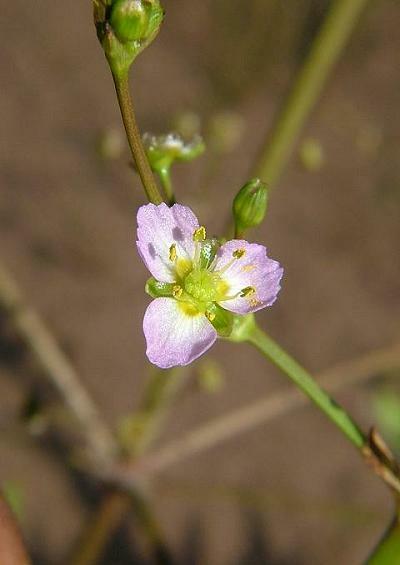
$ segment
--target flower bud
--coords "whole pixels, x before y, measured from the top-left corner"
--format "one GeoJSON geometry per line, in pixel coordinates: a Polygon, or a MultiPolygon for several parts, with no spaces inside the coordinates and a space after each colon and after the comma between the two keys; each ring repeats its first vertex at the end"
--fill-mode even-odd
{"type": "Polygon", "coordinates": [[[131,65],[139,53],[151,43],[158,33],[164,16],[164,12],[159,0],[93,0],[94,12],[94,18],[98,37],[103,48],[113,74],[118,77],[126,76],[131,65]]]}
{"type": "Polygon", "coordinates": [[[256,178],[251,180],[242,187],[236,196],[233,202],[233,214],[235,222],[235,228],[236,236],[241,236],[247,229],[260,225],[264,218],[266,213],[268,202],[268,191],[267,187],[260,179],[256,178]]]}
{"type": "Polygon", "coordinates": [[[146,132],[143,136],[143,141],[147,156],[152,169],[158,173],[163,170],[169,170],[174,161],[191,161],[203,153],[206,148],[202,139],[199,135],[195,135],[191,141],[187,142],[177,133],[172,132],[165,135],[156,136],[146,132]]]}
{"type": "Polygon", "coordinates": [[[224,388],[225,382],[225,375],[222,366],[214,360],[207,357],[200,365],[198,370],[198,374],[197,378],[198,384],[201,390],[209,394],[215,394],[219,392],[224,388]]]}
{"type": "Polygon", "coordinates": [[[191,161],[204,152],[205,148],[204,142],[199,135],[195,135],[191,141],[187,142],[177,133],[169,133],[165,135],[156,136],[146,132],[143,136],[143,142],[147,157],[151,168],[158,176],[164,189],[167,200],[172,205],[175,201],[172,186],[170,174],[171,167],[175,161],[191,161]]]}
{"type": "Polygon", "coordinates": [[[141,41],[147,38],[153,32],[152,27],[159,16],[160,8],[157,0],[116,0],[111,7],[111,13],[109,21],[116,36],[122,43],[134,41],[141,41]]]}

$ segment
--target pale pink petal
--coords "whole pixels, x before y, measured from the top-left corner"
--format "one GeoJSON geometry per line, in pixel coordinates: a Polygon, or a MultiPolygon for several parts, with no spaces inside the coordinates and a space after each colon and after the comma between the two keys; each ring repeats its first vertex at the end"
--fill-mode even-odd
{"type": "Polygon", "coordinates": [[[233,261],[231,266],[220,275],[228,287],[226,293],[231,299],[219,302],[223,308],[239,314],[244,314],[256,311],[273,304],[276,299],[280,289],[280,283],[283,273],[283,269],[278,262],[268,257],[266,248],[261,245],[248,242],[244,240],[231,240],[224,244],[218,252],[214,271],[219,271],[232,261],[234,252],[240,250],[244,250],[243,256],[233,261]],[[243,297],[239,297],[240,291],[250,287],[254,289],[256,293],[243,297]]]}
{"type": "Polygon", "coordinates": [[[217,337],[217,332],[207,319],[204,314],[187,315],[182,308],[182,304],[171,298],[156,298],[147,308],[143,322],[143,328],[147,344],[147,355],[150,362],[164,369],[180,365],[187,365],[196,359],[212,346],[217,337]]]}
{"type": "Polygon", "coordinates": [[[148,204],[139,208],[137,216],[138,227],[137,234],[137,246],[142,259],[153,276],[158,280],[164,282],[174,282],[176,279],[174,267],[174,263],[170,261],[169,256],[171,245],[176,244],[177,258],[192,260],[194,253],[193,233],[199,226],[198,220],[190,208],[175,203],[170,209],[165,203],[158,205],[148,204]]]}

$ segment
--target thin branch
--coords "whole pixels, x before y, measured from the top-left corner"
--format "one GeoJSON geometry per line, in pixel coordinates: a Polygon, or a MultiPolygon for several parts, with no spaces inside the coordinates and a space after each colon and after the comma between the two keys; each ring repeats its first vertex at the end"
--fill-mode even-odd
{"type": "MultiPolygon", "coordinates": [[[[94,516],[94,521],[84,531],[75,555],[67,562],[71,565],[94,565],[98,563],[106,547],[120,526],[123,519],[133,510],[139,526],[144,536],[144,543],[146,556],[151,563],[161,563],[165,565],[171,561],[159,527],[142,493],[140,495],[135,484],[136,493],[131,487],[130,492],[118,490],[109,491],[102,498],[94,516]]],[[[134,536],[137,540],[137,531],[134,536]]]]}
{"type": "MultiPolygon", "coordinates": [[[[64,402],[74,415],[80,426],[88,447],[90,463],[89,468],[103,471],[117,464],[120,449],[116,440],[111,432],[103,421],[96,406],[83,386],[77,373],[69,360],[62,351],[48,328],[34,309],[25,302],[16,283],[0,263],[0,307],[7,313],[18,332],[36,359],[48,380],[52,383],[59,392],[64,402]]],[[[120,494],[115,494],[113,511],[116,506],[127,508],[132,507],[142,528],[145,532],[150,544],[154,544],[154,553],[166,553],[165,546],[162,541],[158,526],[148,503],[145,493],[138,482],[132,482],[128,489],[122,495],[124,502],[119,504],[120,494]]]]}
{"type": "MultiPolygon", "coordinates": [[[[144,454],[158,435],[167,414],[179,391],[186,380],[187,374],[186,369],[175,369],[166,375],[164,371],[154,370],[145,389],[141,405],[139,409],[134,415],[142,418],[143,422],[141,433],[136,436],[130,450],[130,461],[135,458],[144,454]]],[[[132,500],[129,493],[112,490],[104,496],[90,518],[88,524],[85,528],[75,554],[71,561],[72,565],[95,565],[103,553],[106,546],[130,511],[132,506],[132,500]]],[[[165,554],[166,550],[162,550],[163,545],[155,524],[151,528],[151,532],[156,532],[155,540],[156,552],[165,554]]]]}
{"type": "Polygon", "coordinates": [[[8,314],[17,330],[49,380],[60,393],[64,401],[81,425],[81,430],[91,451],[98,461],[103,463],[115,455],[117,451],[117,445],[111,432],[103,421],[96,406],[82,384],[78,374],[69,360],[60,348],[52,334],[38,314],[23,298],[16,283],[4,267],[0,263],[0,307],[8,314]]]}
{"type": "Polygon", "coordinates": [[[308,494],[301,495],[296,491],[291,491],[287,485],[272,489],[264,487],[249,486],[238,483],[214,482],[203,482],[198,480],[190,481],[182,479],[159,478],[156,486],[157,494],[170,497],[175,501],[180,500],[194,502],[206,505],[217,502],[225,503],[230,502],[235,505],[253,508],[259,511],[282,511],[299,514],[304,518],[304,514],[315,514],[337,520],[341,523],[351,521],[353,527],[365,528],[366,524],[371,523],[381,524],[386,516],[386,512],[371,505],[361,504],[348,500],[338,501],[335,493],[312,497],[308,494]]]}
{"type": "MultiPolygon", "coordinates": [[[[128,484],[133,477],[143,474],[147,476],[158,473],[192,456],[197,455],[222,443],[254,429],[296,408],[306,405],[309,400],[294,388],[274,395],[269,395],[264,399],[208,423],[176,440],[132,465],[121,468],[117,471],[116,479],[128,484]]],[[[346,386],[353,385],[378,373],[400,367],[400,342],[392,346],[371,352],[354,360],[347,362],[341,363],[320,375],[318,381],[329,391],[336,391],[346,386]]]]}
{"type": "Polygon", "coordinates": [[[4,498],[0,492],[0,561],[1,565],[30,565],[31,562],[29,558],[17,524],[15,519],[4,498]]]}
{"type": "Polygon", "coordinates": [[[391,565],[397,563],[400,553],[400,520],[399,513],[398,511],[392,520],[387,530],[368,559],[365,565],[391,565]]]}
{"type": "Polygon", "coordinates": [[[298,136],[320,95],[335,64],[338,60],[353,31],[358,20],[368,0],[334,0],[324,21],[312,45],[309,53],[283,105],[282,110],[277,116],[270,139],[261,156],[255,173],[271,186],[276,183],[289,159],[298,136]]]}
{"type": "Polygon", "coordinates": [[[151,202],[157,205],[164,202],[156,183],[145,152],[136,119],[131,95],[129,89],[129,85],[128,76],[120,77],[113,75],[114,82],[118,101],[130,149],[148,199],[151,202]]]}

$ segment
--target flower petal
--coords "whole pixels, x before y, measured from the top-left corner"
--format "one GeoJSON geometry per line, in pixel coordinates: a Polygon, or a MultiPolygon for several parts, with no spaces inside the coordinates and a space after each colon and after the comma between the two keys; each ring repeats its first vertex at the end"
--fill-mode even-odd
{"type": "Polygon", "coordinates": [[[147,344],[147,356],[152,363],[164,369],[179,365],[187,365],[197,358],[213,345],[217,337],[217,333],[204,314],[189,315],[185,313],[182,304],[171,298],[156,298],[147,308],[143,322],[143,328],[147,344]]]}
{"type": "Polygon", "coordinates": [[[283,273],[283,269],[278,262],[268,257],[266,248],[261,245],[248,242],[244,240],[231,240],[224,244],[218,252],[214,271],[218,271],[224,268],[232,261],[231,265],[220,275],[228,287],[226,294],[236,298],[220,301],[220,305],[226,309],[239,314],[244,314],[257,311],[274,303],[281,287],[280,283],[283,273]],[[248,296],[238,296],[243,289],[248,289],[248,296]],[[235,259],[233,254],[238,251],[239,258],[235,259]]]}
{"type": "Polygon", "coordinates": [[[199,226],[198,220],[190,208],[175,203],[170,209],[165,203],[158,205],[148,204],[139,208],[137,216],[138,225],[137,236],[137,246],[142,259],[153,276],[158,280],[164,282],[172,282],[176,281],[175,266],[169,257],[171,245],[176,244],[177,262],[180,258],[188,261],[192,260],[194,253],[193,233],[199,226]]]}

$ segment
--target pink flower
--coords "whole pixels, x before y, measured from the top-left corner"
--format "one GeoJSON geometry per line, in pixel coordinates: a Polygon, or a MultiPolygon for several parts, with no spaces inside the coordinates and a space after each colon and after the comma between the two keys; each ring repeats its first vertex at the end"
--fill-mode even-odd
{"type": "Polygon", "coordinates": [[[143,327],[147,345],[147,356],[152,363],[162,368],[189,364],[211,347],[217,338],[218,319],[226,310],[236,314],[244,315],[272,305],[277,297],[283,272],[278,262],[269,258],[264,246],[241,240],[231,240],[220,246],[216,240],[207,239],[205,228],[200,226],[196,217],[189,207],[176,204],[170,208],[164,203],[159,205],[149,204],[141,207],[138,211],[137,247],[144,262],[154,278],[152,287],[158,289],[152,296],[158,296],[148,307],[144,316],[143,327]]]}

